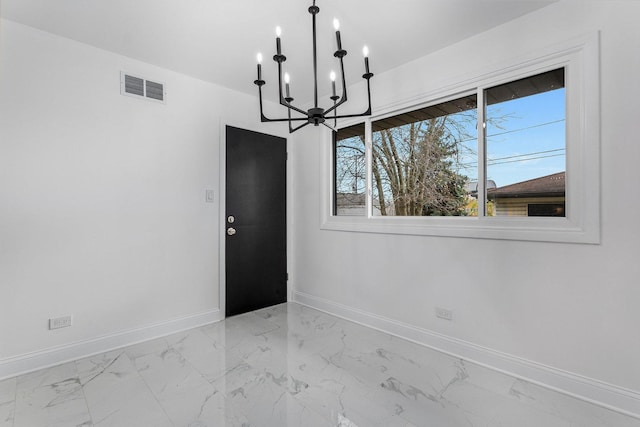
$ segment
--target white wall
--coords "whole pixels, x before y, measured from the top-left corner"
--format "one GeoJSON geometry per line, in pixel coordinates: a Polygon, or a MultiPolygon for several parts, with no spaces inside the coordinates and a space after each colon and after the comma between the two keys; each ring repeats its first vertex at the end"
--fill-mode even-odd
{"type": "MultiPolygon", "coordinates": [[[[12,23],[1,19],[0,56],[0,366],[33,355],[158,324],[187,325],[174,319],[214,319],[218,309],[219,122],[222,117],[256,125],[255,99],[207,83],[12,23]],[[166,106],[119,95],[119,72],[123,70],[165,82],[169,92],[166,106]],[[73,313],[74,327],[48,332],[47,318],[73,313]],[[204,189],[216,189],[216,204],[204,204],[204,189]]],[[[593,31],[601,30],[602,124],[602,243],[598,245],[561,244],[320,231],[320,183],[318,131],[308,128],[294,135],[293,170],[294,199],[292,252],[295,260],[291,277],[297,292],[359,312],[388,319],[623,388],[640,393],[640,341],[637,337],[640,266],[637,247],[640,225],[632,219],[640,207],[637,195],[640,123],[635,105],[640,96],[640,31],[636,24],[640,1],[564,1],[388,73],[376,75],[372,83],[377,108],[436,89],[439,83],[500,61],[593,31]],[[454,309],[454,322],[439,321],[432,313],[435,305],[454,309]]]]}
{"type": "Polygon", "coordinates": [[[439,84],[535,50],[601,30],[601,149],[602,237],[600,245],[549,243],[391,235],[320,230],[319,133],[307,132],[294,138],[295,154],[295,298],[355,318],[418,329],[470,344],[467,350],[480,346],[495,354],[506,354],[541,368],[548,366],[577,380],[584,378],[590,384],[631,398],[630,408],[640,414],[640,341],[637,334],[640,323],[640,267],[638,246],[640,225],[635,218],[640,209],[638,192],[640,148],[636,100],[640,98],[640,27],[636,24],[640,13],[640,1],[564,1],[401,67],[374,77],[371,84],[377,108],[436,90],[439,84]],[[454,310],[453,323],[434,317],[435,305],[454,310]]]}
{"type": "Polygon", "coordinates": [[[253,123],[258,116],[256,99],[211,84],[52,35],[6,20],[1,20],[0,63],[0,377],[92,349],[98,351],[104,347],[220,318],[218,273],[220,120],[253,123]],[[167,104],[162,104],[120,95],[120,70],[167,83],[167,104]],[[73,314],[74,325],[70,328],[47,331],[47,318],[73,314]],[[215,189],[215,203],[205,203],[205,189],[215,189]],[[51,351],[56,354],[38,358],[30,364],[15,364],[24,358],[46,355],[51,351]],[[100,338],[109,337],[94,345],[87,345],[100,338]]]}

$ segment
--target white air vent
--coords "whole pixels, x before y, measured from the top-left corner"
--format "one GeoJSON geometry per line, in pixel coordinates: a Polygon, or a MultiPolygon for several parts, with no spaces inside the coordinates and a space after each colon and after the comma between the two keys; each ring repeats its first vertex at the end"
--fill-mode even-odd
{"type": "Polygon", "coordinates": [[[131,75],[121,71],[121,95],[140,97],[159,102],[165,103],[166,97],[165,85],[166,84],[147,80],[143,78],[131,75]]]}

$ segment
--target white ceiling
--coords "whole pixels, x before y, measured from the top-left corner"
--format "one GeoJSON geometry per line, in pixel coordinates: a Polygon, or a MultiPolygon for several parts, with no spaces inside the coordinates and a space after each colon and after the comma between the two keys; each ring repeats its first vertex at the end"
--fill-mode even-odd
{"type": "MultiPolygon", "coordinates": [[[[270,59],[275,52],[275,26],[280,25],[283,30],[282,40],[283,52],[288,58],[285,65],[292,78],[292,94],[298,101],[311,99],[312,93],[311,16],[307,10],[313,0],[6,0],[2,0],[0,11],[2,17],[97,47],[250,94],[258,93],[253,81],[256,77],[255,54],[260,51],[266,56],[263,68],[266,94],[275,94],[276,64],[270,59]]],[[[545,6],[556,0],[316,0],[321,12],[318,16],[319,81],[321,96],[329,91],[328,75],[330,68],[338,68],[332,52],[336,49],[332,23],[334,16],[340,20],[343,46],[349,53],[345,60],[348,84],[358,81],[364,71],[361,49],[365,43],[370,47],[371,72],[380,73],[545,6]]]]}

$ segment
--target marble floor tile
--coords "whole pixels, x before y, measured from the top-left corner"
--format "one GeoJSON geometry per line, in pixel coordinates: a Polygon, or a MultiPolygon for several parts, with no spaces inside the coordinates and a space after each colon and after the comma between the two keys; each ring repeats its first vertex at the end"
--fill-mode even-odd
{"type": "Polygon", "coordinates": [[[16,378],[12,378],[0,382],[0,427],[12,427],[14,419],[14,412],[16,393],[16,378]]]}
{"type": "Polygon", "coordinates": [[[529,406],[551,414],[557,417],[569,421],[571,426],[590,427],[636,427],[640,425],[640,420],[635,419],[613,411],[583,401],[522,380],[515,379],[510,390],[510,394],[529,406]]]}
{"type": "Polygon", "coordinates": [[[92,426],[91,418],[80,381],[76,365],[72,362],[44,370],[18,377],[16,384],[16,395],[14,421],[13,427],[27,427],[40,426],[45,427],[92,426]]]}
{"type": "Polygon", "coordinates": [[[170,348],[168,341],[164,338],[160,338],[149,341],[144,342],[127,347],[124,350],[127,355],[131,361],[135,363],[135,360],[140,357],[143,357],[152,354],[156,354],[161,353],[166,350],[170,348]]]}
{"type": "Polygon", "coordinates": [[[81,385],[93,419],[93,425],[97,427],[134,427],[139,426],[172,427],[172,424],[164,410],[138,372],[126,352],[122,350],[81,360],[77,362],[81,385]]]}
{"type": "Polygon", "coordinates": [[[330,425],[327,420],[297,400],[289,391],[287,386],[288,382],[286,376],[276,377],[269,371],[252,368],[245,371],[243,375],[237,377],[233,387],[227,388],[227,408],[232,414],[236,414],[245,419],[246,426],[310,426],[325,427],[330,425]]]}
{"type": "Polygon", "coordinates": [[[175,426],[188,426],[225,425],[225,408],[224,395],[220,392],[190,365],[188,361],[173,348],[169,348],[158,354],[151,354],[137,358],[135,364],[138,371],[175,426]]]}
{"type": "MultiPolygon", "coordinates": [[[[214,340],[204,331],[212,329],[210,327],[207,327],[183,332],[166,338],[170,346],[181,354],[195,369],[209,381],[214,381],[224,376],[229,369],[232,369],[232,362],[226,360],[226,352],[223,341],[214,340]]],[[[225,324],[219,321],[216,325],[222,323],[219,327],[225,324]]]]}
{"type": "Polygon", "coordinates": [[[15,378],[11,378],[9,379],[0,381],[0,403],[10,402],[15,400],[16,389],[16,385],[17,379],[15,378]]]}
{"type": "Polygon", "coordinates": [[[0,427],[84,426],[145,427],[451,427],[640,427],[640,420],[629,417],[389,335],[294,303],[288,303],[232,317],[219,322],[0,382],[0,427]]]}

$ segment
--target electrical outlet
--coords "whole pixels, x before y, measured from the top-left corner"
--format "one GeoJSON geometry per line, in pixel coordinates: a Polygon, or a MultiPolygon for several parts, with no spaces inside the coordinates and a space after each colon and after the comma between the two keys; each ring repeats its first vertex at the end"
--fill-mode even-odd
{"type": "Polygon", "coordinates": [[[207,189],[205,193],[205,202],[208,203],[213,203],[215,198],[214,197],[214,190],[207,189]]]}
{"type": "Polygon", "coordinates": [[[436,317],[451,321],[452,321],[453,317],[453,313],[452,310],[447,309],[439,307],[435,307],[435,313],[436,317]]]}
{"type": "Polygon", "coordinates": [[[50,318],[49,321],[49,329],[51,330],[69,327],[72,326],[72,315],[67,315],[69,316],[65,316],[56,318],[50,318]]]}

